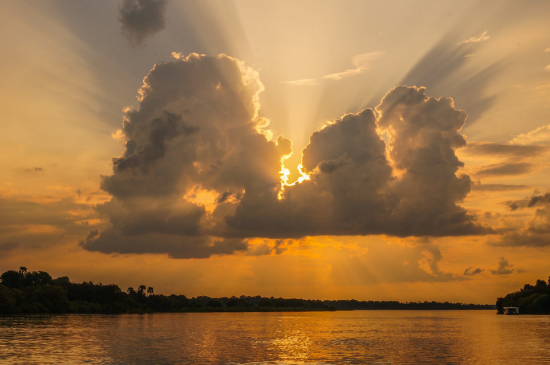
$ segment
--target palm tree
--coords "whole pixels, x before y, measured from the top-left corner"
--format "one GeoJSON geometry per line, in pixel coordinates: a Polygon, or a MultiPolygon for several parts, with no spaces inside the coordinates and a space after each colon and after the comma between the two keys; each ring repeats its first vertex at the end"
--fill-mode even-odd
{"type": "Polygon", "coordinates": [[[154,290],[153,287],[148,287],[147,289],[147,293],[148,295],[152,295],[154,294],[154,290]]]}
{"type": "Polygon", "coordinates": [[[140,285],[138,288],[138,294],[144,294],[146,290],[146,286],[144,285],[140,285]]]}
{"type": "Polygon", "coordinates": [[[136,293],[133,287],[129,287],[127,290],[127,293],[130,294],[134,294],[136,293]]]}
{"type": "Polygon", "coordinates": [[[23,274],[27,273],[27,268],[25,267],[20,267],[19,269],[19,273],[22,274],[23,274]]]}

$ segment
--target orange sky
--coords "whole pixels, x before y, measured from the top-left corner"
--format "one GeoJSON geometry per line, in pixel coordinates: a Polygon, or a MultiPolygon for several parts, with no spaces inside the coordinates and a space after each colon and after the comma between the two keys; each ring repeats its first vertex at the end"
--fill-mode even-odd
{"type": "Polygon", "coordinates": [[[550,3],[535,0],[527,8],[521,1],[424,1],[312,1],[280,2],[251,0],[182,2],[153,0],[77,3],[47,1],[1,3],[2,45],[0,96],[2,110],[0,144],[0,272],[22,266],[81,281],[153,286],[158,293],[213,296],[258,295],[328,299],[395,300],[405,301],[428,300],[492,303],[499,296],[549,276],[550,214],[549,176],[550,132],[550,3]],[[286,187],[281,178],[281,168],[289,169],[286,187]]]}

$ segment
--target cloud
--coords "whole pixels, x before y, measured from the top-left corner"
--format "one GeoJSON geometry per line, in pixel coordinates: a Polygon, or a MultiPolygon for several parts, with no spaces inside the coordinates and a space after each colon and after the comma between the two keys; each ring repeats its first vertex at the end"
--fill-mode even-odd
{"type": "Polygon", "coordinates": [[[490,271],[493,275],[497,275],[499,276],[504,275],[508,275],[514,272],[513,265],[508,262],[503,256],[500,260],[499,265],[497,269],[491,269],[490,271]]]}
{"type": "Polygon", "coordinates": [[[525,199],[507,202],[507,204],[512,211],[525,208],[529,208],[547,205],[550,201],[550,193],[543,195],[537,195],[535,194],[529,198],[525,198],[525,199]]]}
{"type": "Polygon", "coordinates": [[[472,190],[475,191],[512,191],[530,189],[530,187],[525,185],[520,185],[498,184],[488,184],[474,183],[472,186],[472,190]]]}
{"type": "Polygon", "coordinates": [[[515,201],[511,201],[507,202],[508,207],[513,211],[521,209],[537,208],[533,217],[525,225],[522,229],[504,235],[499,239],[488,242],[490,245],[497,246],[514,247],[518,246],[529,247],[545,247],[550,245],[550,192],[543,195],[539,195],[535,193],[531,197],[515,201]]]}
{"type": "Polygon", "coordinates": [[[318,85],[323,79],[328,80],[341,80],[350,77],[359,75],[371,69],[374,61],[385,55],[385,52],[380,51],[376,51],[370,53],[362,54],[352,57],[352,63],[355,67],[355,68],[344,71],[323,76],[321,79],[316,79],[312,78],[295,80],[291,81],[281,81],[281,83],[299,86],[307,86],[318,85]]]}
{"type": "Polygon", "coordinates": [[[547,48],[543,51],[546,53],[550,52],[550,48],[547,48]]]}
{"type": "Polygon", "coordinates": [[[488,35],[486,35],[488,31],[484,31],[481,35],[477,37],[473,36],[469,38],[458,43],[458,45],[469,43],[475,43],[488,40],[491,37],[488,35]]]}
{"type": "Polygon", "coordinates": [[[154,35],[164,29],[165,25],[166,0],[123,0],[119,7],[119,14],[118,19],[121,23],[123,36],[126,36],[130,44],[137,46],[141,45],[145,39],[154,35]]]}
{"type": "Polygon", "coordinates": [[[257,73],[236,59],[223,55],[214,57],[192,54],[186,57],[176,53],[174,61],[156,65],[145,78],[141,88],[139,109],[126,111],[122,129],[126,142],[124,154],[113,159],[113,175],[102,177],[101,189],[112,195],[112,200],[96,207],[97,211],[110,221],[110,227],[94,233],[82,241],[82,248],[109,253],[164,253],[177,258],[196,258],[248,252],[250,239],[287,239],[323,235],[352,235],[383,234],[395,236],[434,236],[484,234],[492,231],[476,222],[476,218],[459,204],[471,190],[471,179],[466,175],[455,175],[462,165],[454,151],[467,143],[459,132],[466,118],[465,112],[455,109],[451,98],[436,99],[426,96],[424,88],[400,86],[389,91],[375,110],[369,109],[337,119],[313,134],[302,152],[303,177],[300,182],[285,185],[281,178],[282,161],[292,153],[292,142],[282,136],[272,139],[267,120],[259,116],[259,93],[264,89],[257,73]],[[389,145],[380,137],[379,132],[388,133],[389,145]]]}
{"type": "Polygon", "coordinates": [[[550,72],[550,64],[546,66],[545,65],[544,70],[550,72]]]}
{"type": "Polygon", "coordinates": [[[502,157],[516,158],[529,158],[541,155],[549,151],[550,146],[532,145],[526,145],[513,143],[518,138],[516,137],[511,144],[504,144],[488,142],[478,142],[470,143],[463,149],[466,153],[474,155],[486,155],[502,157]]]}
{"type": "Polygon", "coordinates": [[[287,84],[300,86],[317,85],[319,84],[317,80],[318,79],[298,79],[300,80],[288,81],[283,81],[279,83],[282,83],[287,84]]]}
{"type": "Polygon", "coordinates": [[[357,55],[352,58],[352,64],[356,67],[342,72],[331,74],[322,77],[325,79],[340,80],[353,76],[359,75],[372,68],[372,63],[384,55],[386,53],[379,51],[369,53],[357,55]]]}
{"type": "Polygon", "coordinates": [[[446,35],[421,58],[399,83],[403,85],[424,85],[432,94],[441,95],[449,95],[453,97],[455,104],[468,111],[468,117],[467,124],[471,124],[478,120],[482,114],[492,106],[496,100],[496,95],[488,87],[497,78],[504,68],[503,60],[494,63],[474,74],[468,64],[470,59],[466,56],[474,51],[476,43],[465,44],[460,47],[454,46],[457,38],[456,32],[451,32],[446,35]]]}
{"type": "Polygon", "coordinates": [[[19,242],[2,242],[4,243],[0,243],[0,252],[6,252],[14,250],[19,244],[17,243],[19,242]]]}
{"type": "Polygon", "coordinates": [[[385,242],[379,242],[369,245],[366,253],[357,254],[351,250],[327,248],[326,253],[330,258],[331,271],[329,278],[340,285],[368,285],[382,282],[400,282],[404,283],[421,282],[446,282],[464,280],[463,275],[442,271],[439,266],[442,256],[438,244],[427,241],[419,242],[409,245],[398,245],[385,242]]]}
{"type": "Polygon", "coordinates": [[[525,162],[521,162],[517,163],[505,163],[488,165],[477,171],[476,174],[478,176],[500,176],[521,175],[529,173],[535,169],[535,165],[525,162]]]}
{"type": "Polygon", "coordinates": [[[472,270],[472,267],[470,267],[465,270],[463,275],[466,276],[474,276],[483,272],[484,270],[480,268],[478,268],[474,270],[472,270]]]}
{"type": "Polygon", "coordinates": [[[524,134],[520,134],[511,141],[512,144],[521,145],[550,145],[550,125],[546,125],[524,134]]]}

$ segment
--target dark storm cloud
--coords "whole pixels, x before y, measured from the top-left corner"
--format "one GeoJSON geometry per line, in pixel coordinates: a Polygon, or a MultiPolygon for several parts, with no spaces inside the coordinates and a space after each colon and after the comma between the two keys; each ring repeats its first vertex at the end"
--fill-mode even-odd
{"type": "Polygon", "coordinates": [[[504,275],[508,275],[514,272],[515,269],[512,267],[515,266],[511,264],[503,257],[504,258],[500,258],[499,265],[496,270],[491,269],[490,272],[494,275],[499,275],[497,276],[504,275]]]}
{"type": "MultiPolygon", "coordinates": [[[[426,96],[424,88],[399,86],[388,92],[376,110],[366,109],[356,114],[348,114],[314,133],[302,153],[303,170],[310,179],[290,186],[281,186],[281,161],[292,152],[292,142],[280,135],[274,142],[266,129],[268,121],[258,116],[258,94],[264,89],[256,73],[235,59],[224,55],[210,57],[193,54],[187,57],[175,54],[176,61],[156,65],[143,81],[139,109],[127,112],[122,126],[127,142],[123,156],[113,159],[113,175],[103,177],[101,187],[113,196],[112,200],[97,207],[97,211],[110,219],[111,228],[93,234],[81,243],[85,249],[110,253],[163,253],[180,258],[199,258],[248,250],[248,238],[285,239],[319,235],[351,235],[384,234],[396,236],[435,236],[481,234],[490,232],[459,204],[471,190],[471,179],[466,175],[455,175],[462,165],[454,150],[467,144],[460,132],[467,114],[456,109],[451,98],[434,99],[426,96]],[[379,131],[388,132],[389,150],[379,135],[379,131]]],[[[267,245],[264,251],[281,251],[267,245]]]]}
{"type": "Polygon", "coordinates": [[[165,25],[166,0],[123,0],[119,7],[119,14],[118,19],[121,23],[122,27],[122,32],[127,38],[130,44],[137,46],[142,44],[145,39],[154,35],[164,29],[165,25]]]}
{"type": "Polygon", "coordinates": [[[521,175],[529,173],[535,168],[535,165],[530,163],[524,162],[520,162],[516,163],[508,163],[494,164],[486,166],[476,172],[476,176],[498,176],[517,175],[521,175]]]}
{"type": "Polygon", "coordinates": [[[469,143],[464,149],[465,153],[476,155],[488,155],[511,158],[529,158],[542,155],[550,150],[550,146],[524,145],[519,145],[503,144],[487,142],[475,142],[473,143],[469,143]]]}

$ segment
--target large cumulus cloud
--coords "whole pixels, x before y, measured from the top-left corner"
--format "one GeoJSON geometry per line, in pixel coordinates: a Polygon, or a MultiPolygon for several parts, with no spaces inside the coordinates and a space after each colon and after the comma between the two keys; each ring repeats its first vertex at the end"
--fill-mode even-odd
{"type": "Polygon", "coordinates": [[[481,234],[489,231],[475,222],[475,218],[459,205],[471,189],[470,177],[456,174],[461,165],[454,150],[465,145],[466,141],[460,132],[467,114],[454,108],[451,98],[436,99],[426,96],[424,88],[399,86],[388,92],[376,110],[366,109],[356,114],[348,114],[314,133],[302,154],[303,173],[309,178],[291,185],[282,184],[281,171],[283,160],[292,153],[292,142],[281,135],[275,140],[266,128],[269,121],[258,117],[259,95],[263,88],[257,73],[234,58],[223,55],[215,57],[175,54],[176,61],[156,65],[147,76],[141,89],[139,110],[127,111],[122,130],[127,142],[123,155],[113,159],[113,175],[103,178],[101,188],[112,195],[112,200],[96,208],[109,219],[112,227],[102,232],[94,232],[81,243],[86,249],[107,252],[140,253],[167,253],[173,257],[207,257],[214,254],[230,254],[246,250],[248,238],[280,239],[319,235],[355,235],[382,234],[398,236],[435,236],[481,234]],[[388,133],[388,144],[381,138],[380,133],[388,133]]]}

